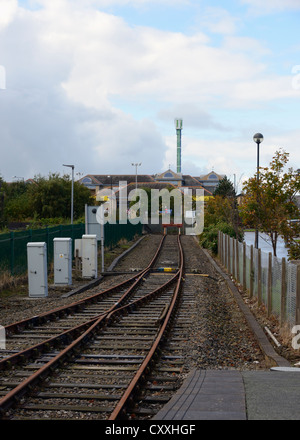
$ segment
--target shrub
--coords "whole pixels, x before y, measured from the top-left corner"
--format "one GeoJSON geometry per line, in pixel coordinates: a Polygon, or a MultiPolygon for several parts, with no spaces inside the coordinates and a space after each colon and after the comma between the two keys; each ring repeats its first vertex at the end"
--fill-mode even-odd
{"type": "MultiPolygon", "coordinates": [[[[230,236],[235,238],[236,236],[234,228],[229,224],[225,222],[220,222],[218,223],[209,225],[206,227],[204,227],[203,233],[200,235],[199,242],[204,248],[211,250],[212,253],[217,254],[218,250],[218,230],[230,236]]],[[[244,234],[240,233],[239,240],[242,240],[244,234]]]]}

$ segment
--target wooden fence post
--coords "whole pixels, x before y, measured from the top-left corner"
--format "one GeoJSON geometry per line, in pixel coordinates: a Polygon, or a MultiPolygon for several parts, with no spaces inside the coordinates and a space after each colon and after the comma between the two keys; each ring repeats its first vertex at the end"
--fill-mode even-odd
{"type": "Polygon", "coordinates": [[[223,243],[222,233],[223,232],[219,231],[218,236],[218,249],[219,259],[222,265],[222,257],[223,249],[222,251],[223,243]]]}
{"type": "Polygon", "coordinates": [[[281,301],[280,320],[282,326],[286,320],[286,300],[287,290],[286,271],[286,258],[282,258],[282,271],[281,290],[281,301]]]}
{"type": "Polygon", "coordinates": [[[247,243],[243,242],[243,289],[245,292],[247,288],[246,277],[246,244],[247,243]]]}
{"type": "Polygon", "coordinates": [[[230,238],[228,234],[227,239],[228,244],[227,247],[227,268],[230,274],[230,238]]]}
{"type": "Polygon", "coordinates": [[[225,234],[224,233],[225,237],[224,243],[225,245],[224,262],[223,265],[224,263],[224,267],[227,267],[227,260],[228,248],[227,235],[225,234]]]}
{"type": "Polygon", "coordinates": [[[222,257],[221,261],[223,266],[224,266],[224,264],[225,256],[224,258],[225,252],[225,247],[224,238],[224,234],[225,233],[221,232],[222,244],[222,257]]]}
{"type": "Polygon", "coordinates": [[[250,252],[250,293],[250,298],[254,297],[253,296],[253,292],[254,276],[254,268],[253,251],[253,245],[251,245],[250,252]]]}
{"type": "Polygon", "coordinates": [[[236,251],[235,240],[236,239],[232,238],[232,269],[232,275],[235,280],[236,278],[236,251]]]}
{"type": "Polygon", "coordinates": [[[239,283],[241,282],[240,278],[239,263],[239,242],[237,238],[235,242],[236,246],[236,278],[239,283]]]}
{"type": "Polygon", "coordinates": [[[262,271],[261,254],[261,250],[259,247],[258,252],[258,257],[257,278],[257,291],[258,301],[258,305],[261,305],[262,303],[262,289],[261,285],[262,277],[262,271]]]}
{"type": "Polygon", "coordinates": [[[224,258],[224,243],[223,232],[220,232],[221,244],[221,264],[223,264],[224,258]]]}
{"type": "Polygon", "coordinates": [[[272,313],[272,254],[270,251],[269,255],[268,266],[268,279],[267,298],[267,312],[268,318],[272,313]]]}

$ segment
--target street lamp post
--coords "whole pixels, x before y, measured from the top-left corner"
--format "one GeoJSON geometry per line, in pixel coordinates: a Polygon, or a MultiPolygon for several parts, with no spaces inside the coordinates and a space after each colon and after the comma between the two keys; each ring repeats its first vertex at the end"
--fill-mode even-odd
{"type": "MultiPolygon", "coordinates": [[[[257,144],[257,192],[257,204],[259,204],[259,148],[260,144],[263,140],[264,139],[262,134],[260,133],[256,133],[253,137],[254,142],[257,144]]],[[[259,238],[258,231],[258,227],[256,227],[255,234],[255,248],[258,249],[258,244],[259,238]]]]}
{"type": "Polygon", "coordinates": [[[112,193],[112,177],[113,176],[109,175],[106,177],[110,178],[110,187],[112,193]]]}
{"type": "Polygon", "coordinates": [[[112,197],[113,192],[112,187],[112,177],[113,176],[109,175],[106,177],[110,178],[110,190],[111,190],[109,198],[110,202],[110,211],[111,211],[110,215],[112,215],[112,199],[113,195],[112,197]]]}
{"type": "Polygon", "coordinates": [[[137,167],[142,165],[142,163],[132,163],[132,166],[135,166],[136,170],[136,190],[137,188],[137,167]]]}
{"type": "Polygon", "coordinates": [[[74,170],[75,166],[74,165],[70,165],[64,164],[62,165],[68,167],[72,168],[72,175],[71,192],[71,224],[73,224],[73,215],[74,207],[73,209],[74,201],[74,170]]]}

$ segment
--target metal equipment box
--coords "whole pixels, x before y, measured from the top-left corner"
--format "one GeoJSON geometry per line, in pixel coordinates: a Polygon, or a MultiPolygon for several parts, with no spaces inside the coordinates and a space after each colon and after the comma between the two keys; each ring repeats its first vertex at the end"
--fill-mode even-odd
{"type": "Polygon", "coordinates": [[[88,235],[94,235],[94,233],[97,237],[97,240],[100,241],[101,239],[101,226],[97,219],[97,211],[99,207],[97,206],[91,206],[85,205],[85,234],[88,235]]]}
{"type": "Polygon", "coordinates": [[[97,278],[97,235],[83,235],[82,238],[82,278],[97,278]]]}
{"type": "Polygon", "coordinates": [[[27,251],[28,273],[28,279],[29,297],[36,297],[34,298],[47,297],[48,295],[48,289],[47,266],[47,246],[45,242],[31,242],[27,244],[27,251]]]}
{"type": "Polygon", "coordinates": [[[74,254],[76,255],[73,255],[79,257],[77,258],[82,258],[82,239],[75,239],[74,242],[74,254]]]}
{"type": "Polygon", "coordinates": [[[54,285],[72,285],[72,238],[54,238],[53,242],[54,244],[54,285]]]}

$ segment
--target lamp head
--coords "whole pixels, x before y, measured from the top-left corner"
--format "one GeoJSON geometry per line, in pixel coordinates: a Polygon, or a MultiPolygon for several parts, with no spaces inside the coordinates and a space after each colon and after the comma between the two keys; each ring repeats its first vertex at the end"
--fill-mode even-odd
{"type": "Polygon", "coordinates": [[[253,137],[253,139],[255,143],[260,144],[263,140],[264,139],[262,134],[260,133],[256,133],[253,137]]]}

